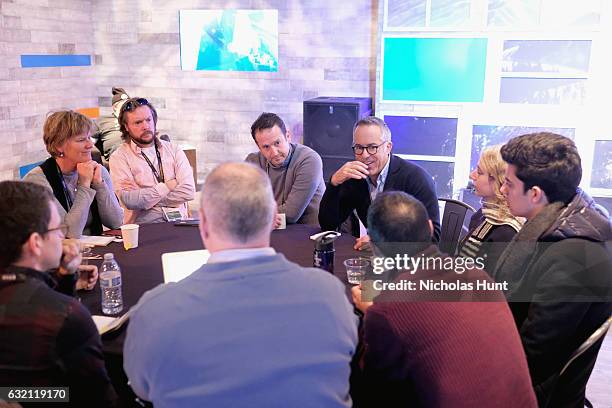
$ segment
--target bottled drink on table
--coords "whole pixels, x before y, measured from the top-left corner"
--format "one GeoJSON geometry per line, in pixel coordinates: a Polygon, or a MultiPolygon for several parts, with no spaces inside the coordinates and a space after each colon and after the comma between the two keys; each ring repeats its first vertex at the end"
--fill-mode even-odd
{"type": "Polygon", "coordinates": [[[99,276],[101,291],[101,305],[103,314],[114,315],[119,313],[123,310],[122,289],[122,280],[120,267],[115,260],[113,253],[105,253],[99,276]]]}
{"type": "Polygon", "coordinates": [[[329,271],[333,274],[334,270],[334,257],[335,255],[334,242],[340,235],[340,233],[333,231],[327,231],[313,235],[309,238],[315,242],[315,245],[313,261],[313,266],[329,271]]]}

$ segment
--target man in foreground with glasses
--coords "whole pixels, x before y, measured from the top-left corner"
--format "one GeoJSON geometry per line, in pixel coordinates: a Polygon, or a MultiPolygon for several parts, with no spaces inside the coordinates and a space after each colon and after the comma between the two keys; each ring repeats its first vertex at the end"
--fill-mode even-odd
{"type": "MultiPolygon", "coordinates": [[[[438,242],[440,232],[439,209],[433,179],[424,169],[391,153],[392,145],[390,130],[383,120],[373,116],[363,118],[355,124],[353,132],[353,150],[355,154],[355,161],[346,162],[332,177],[321,202],[319,212],[319,222],[322,230],[335,230],[345,221],[352,211],[356,210],[360,220],[367,228],[367,211],[371,203],[381,191],[403,191],[413,196],[423,203],[434,226],[433,241],[438,242]]],[[[369,241],[369,236],[358,238],[355,249],[363,249],[369,241]]]]}
{"type": "Polygon", "coordinates": [[[5,181],[0,183],[0,264],[0,382],[1,386],[58,386],[69,387],[70,406],[112,406],[115,395],[105,368],[99,334],[87,309],[74,297],[75,289],[92,288],[97,278],[97,270],[88,267],[93,274],[77,274],[81,258],[77,244],[63,244],[67,226],[60,224],[61,219],[50,191],[41,186],[29,182],[5,181]]]}
{"type": "Polygon", "coordinates": [[[130,98],[123,105],[118,119],[124,142],[111,156],[110,161],[111,176],[117,195],[125,209],[124,223],[144,224],[178,220],[187,217],[188,213],[187,203],[195,198],[195,186],[192,169],[184,152],[177,146],[158,138],[156,129],[157,119],[157,112],[146,98],[130,98]]]}

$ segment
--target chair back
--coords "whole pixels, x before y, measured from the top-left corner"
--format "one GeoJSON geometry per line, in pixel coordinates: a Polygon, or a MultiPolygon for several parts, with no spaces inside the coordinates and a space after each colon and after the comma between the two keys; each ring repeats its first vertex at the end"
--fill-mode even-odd
{"type": "Polygon", "coordinates": [[[470,216],[476,211],[471,206],[460,201],[443,198],[438,198],[439,201],[444,202],[444,210],[442,220],[439,247],[441,251],[450,255],[454,254],[460,239],[468,213],[470,216]]]}
{"type": "Polygon", "coordinates": [[[45,161],[38,161],[38,162],[26,164],[22,166],[19,167],[19,178],[22,179],[24,178],[26,174],[36,167],[43,163],[45,161]]]}
{"type": "Polygon", "coordinates": [[[605,335],[612,324],[612,316],[610,316],[598,329],[573,352],[568,361],[564,366],[558,375],[561,376],[567,370],[576,359],[584,353],[601,339],[605,335]]]}

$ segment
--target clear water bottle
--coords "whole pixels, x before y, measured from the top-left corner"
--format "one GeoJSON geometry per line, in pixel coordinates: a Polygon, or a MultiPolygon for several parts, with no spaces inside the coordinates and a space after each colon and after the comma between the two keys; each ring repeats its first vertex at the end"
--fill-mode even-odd
{"type": "Polygon", "coordinates": [[[104,256],[104,260],[101,266],[101,270],[99,276],[101,291],[101,305],[103,314],[114,315],[119,313],[123,310],[122,287],[122,283],[121,270],[112,253],[106,253],[104,256]]]}

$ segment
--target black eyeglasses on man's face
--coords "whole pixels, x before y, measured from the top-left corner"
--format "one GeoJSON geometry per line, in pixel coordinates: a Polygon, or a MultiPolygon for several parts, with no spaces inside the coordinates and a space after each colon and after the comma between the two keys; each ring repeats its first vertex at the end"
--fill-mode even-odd
{"type": "Polygon", "coordinates": [[[363,153],[366,149],[368,153],[372,155],[377,153],[378,149],[386,143],[386,141],[383,141],[382,143],[378,145],[372,144],[365,146],[364,146],[357,144],[353,145],[352,148],[355,154],[358,155],[364,154],[363,153]]]}
{"type": "Polygon", "coordinates": [[[140,106],[146,105],[150,105],[147,99],[143,98],[136,98],[138,99],[129,100],[123,105],[122,110],[128,112],[140,106]]]}
{"type": "Polygon", "coordinates": [[[68,231],[68,227],[67,224],[61,224],[57,227],[48,229],[45,233],[46,234],[53,231],[60,231],[64,237],[66,236],[68,231]]]}

